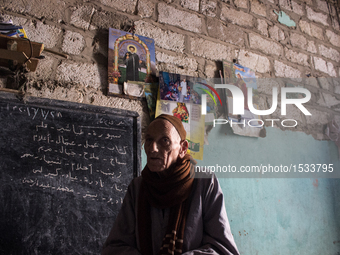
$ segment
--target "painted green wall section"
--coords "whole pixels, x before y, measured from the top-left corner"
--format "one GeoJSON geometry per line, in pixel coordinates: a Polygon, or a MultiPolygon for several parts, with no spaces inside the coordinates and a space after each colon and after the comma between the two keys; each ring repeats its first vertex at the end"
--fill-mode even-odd
{"type": "Polygon", "coordinates": [[[236,165],[238,170],[240,166],[248,166],[264,164],[268,164],[277,166],[281,165],[286,166],[304,164],[327,164],[332,163],[335,169],[340,170],[340,162],[338,159],[338,152],[334,142],[322,141],[317,141],[310,135],[300,132],[285,131],[275,128],[266,128],[267,136],[263,138],[246,137],[233,134],[231,130],[226,128],[226,125],[219,125],[212,129],[208,137],[209,145],[204,145],[204,161],[198,161],[198,165],[204,166],[205,165],[236,165]]]}
{"type": "MultiPolygon", "coordinates": [[[[309,178],[307,173],[306,178],[224,178],[226,174],[218,177],[225,196],[226,207],[232,231],[237,245],[241,254],[248,255],[258,254],[263,255],[284,254],[315,255],[325,254],[330,255],[340,255],[340,179],[309,178]]],[[[238,166],[244,165],[265,164],[269,163],[274,165],[287,164],[312,163],[334,163],[334,171],[340,171],[337,148],[333,142],[316,140],[311,136],[298,132],[284,131],[274,128],[267,128],[267,138],[256,138],[244,137],[233,134],[222,125],[212,129],[208,137],[209,145],[204,146],[204,161],[198,161],[198,165],[204,166],[213,165],[226,165],[230,164],[238,166]]],[[[142,165],[146,164],[146,156],[142,151],[142,165]]]]}
{"type": "Polygon", "coordinates": [[[321,254],[337,255],[340,250],[339,227],[339,212],[338,199],[339,191],[333,191],[339,188],[339,180],[321,179],[317,182],[309,179],[220,179],[220,183],[224,192],[226,205],[232,232],[241,254],[259,254],[263,255],[282,254],[316,255],[321,254]]]}

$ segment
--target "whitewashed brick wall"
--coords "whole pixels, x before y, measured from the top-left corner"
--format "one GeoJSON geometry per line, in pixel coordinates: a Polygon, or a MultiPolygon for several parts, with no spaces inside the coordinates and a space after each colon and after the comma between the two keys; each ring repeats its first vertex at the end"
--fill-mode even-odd
{"type": "MultiPolygon", "coordinates": [[[[162,1],[152,0],[108,0],[92,1],[60,0],[42,1],[36,0],[20,1],[2,0],[2,14],[16,23],[24,26],[31,40],[41,42],[47,47],[69,55],[68,59],[44,52],[46,58],[40,62],[37,72],[30,74],[26,92],[32,95],[127,109],[138,111],[142,116],[142,122],[144,127],[149,121],[145,102],[114,97],[106,97],[107,77],[107,67],[108,27],[127,31],[134,24],[137,34],[154,38],[156,47],[157,70],[202,77],[213,77],[221,66],[221,59],[232,61],[236,58],[239,63],[255,70],[258,77],[269,77],[304,78],[311,77],[305,86],[311,90],[313,100],[308,108],[320,117],[317,122],[300,116],[296,112],[291,114],[304,123],[299,130],[311,134],[318,139],[324,139],[323,132],[324,124],[333,119],[340,121],[340,86],[339,82],[340,72],[340,31],[334,8],[329,15],[326,1],[322,0],[293,1],[279,0],[169,0],[162,1]],[[278,22],[278,11],[283,11],[296,23],[296,27],[289,27],[278,22]],[[328,83],[316,81],[315,77],[331,77],[339,79],[328,83]]],[[[271,89],[264,86],[259,89],[266,92],[262,97],[263,107],[270,107],[271,97],[271,89]]],[[[0,86],[6,86],[6,78],[0,77],[0,86]]]]}

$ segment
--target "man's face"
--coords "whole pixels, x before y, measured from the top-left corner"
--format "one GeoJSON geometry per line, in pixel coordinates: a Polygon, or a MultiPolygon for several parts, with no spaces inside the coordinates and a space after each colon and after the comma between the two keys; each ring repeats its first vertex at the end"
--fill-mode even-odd
{"type": "Polygon", "coordinates": [[[147,155],[147,165],[152,172],[159,172],[169,168],[171,165],[177,161],[178,157],[184,157],[187,149],[187,141],[182,141],[175,127],[168,121],[164,119],[157,119],[150,124],[147,130],[145,138],[145,151],[147,155]]]}
{"type": "Polygon", "coordinates": [[[129,48],[131,53],[134,53],[135,51],[134,47],[131,47],[129,48]]]}

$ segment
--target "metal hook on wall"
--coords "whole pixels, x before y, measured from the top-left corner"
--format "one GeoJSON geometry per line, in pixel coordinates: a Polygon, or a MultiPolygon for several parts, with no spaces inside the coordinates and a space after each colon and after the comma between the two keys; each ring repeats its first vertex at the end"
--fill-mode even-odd
{"type": "Polygon", "coordinates": [[[130,33],[134,36],[135,34],[135,29],[136,31],[135,26],[135,24],[133,24],[128,31],[130,33]]]}
{"type": "Polygon", "coordinates": [[[233,59],[233,63],[238,64],[239,64],[238,58],[234,58],[236,59],[233,59]]]}

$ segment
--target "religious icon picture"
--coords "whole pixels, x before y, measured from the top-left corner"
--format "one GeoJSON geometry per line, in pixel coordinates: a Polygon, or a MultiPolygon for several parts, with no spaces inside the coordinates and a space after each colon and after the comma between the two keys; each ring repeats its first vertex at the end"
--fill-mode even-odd
{"type": "Polygon", "coordinates": [[[183,122],[188,123],[189,119],[189,112],[187,108],[185,103],[176,102],[178,103],[177,104],[176,108],[172,110],[173,116],[174,116],[178,118],[183,122]]]}
{"type": "Polygon", "coordinates": [[[124,89],[123,85],[128,86],[143,86],[143,83],[150,83],[154,82],[156,74],[155,48],[153,39],[119,30],[110,28],[109,31],[108,64],[108,95],[120,94],[124,94],[124,91],[128,91],[128,89],[124,89]]]}

